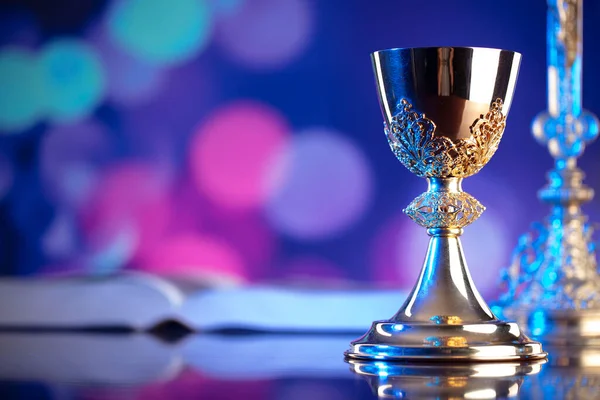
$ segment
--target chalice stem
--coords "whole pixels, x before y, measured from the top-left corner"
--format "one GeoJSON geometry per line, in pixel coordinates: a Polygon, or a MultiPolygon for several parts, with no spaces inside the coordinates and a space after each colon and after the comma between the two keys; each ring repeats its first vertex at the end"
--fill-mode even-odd
{"type": "Polygon", "coordinates": [[[490,321],[496,319],[476,289],[469,272],[459,237],[463,232],[462,228],[479,217],[483,209],[479,202],[462,190],[462,178],[428,178],[429,190],[419,197],[417,204],[413,203],[404,211],[420,225],[428,226],[427,232],[431,237],[419,279],[405,303],[392,320],[399,322],[415,322],[456,323],[490,321]]]}
{"type": "Polygon", "coordinates": [[[469,272],[464,255],[460,239],[457,234],[442,232],[431,236],[424,264],[419,279],[401,310],[391,319],[397,322],[430,322],[451,324],[456,323],[490,321],[496,319],[491,311],[476,289],[469,272]]]}

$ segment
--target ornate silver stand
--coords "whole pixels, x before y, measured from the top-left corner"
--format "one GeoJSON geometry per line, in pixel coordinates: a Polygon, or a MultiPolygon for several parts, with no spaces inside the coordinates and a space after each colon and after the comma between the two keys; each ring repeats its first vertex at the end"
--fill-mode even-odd
{"type": "Polygon", "coordinates": [[[582,28],[582,0],[548,0],[548,110],[535,118],[532,128],[535,139],[547,146],[555,161],[555,168],[548,173],[549,183],[538,194],[539,198],[550,206],[552,211],[543,223],[535,223],[533,231],[522,236],[514,253],[511,264],[502,277],[506,292],[492,309],[529,327],[530,335],[551,343],[588,343],[600,339],[600,282],[592,236],[593,231],[580,207],[594,197],[594,191],[582,183],[585,174],[577,167],[577,159],[583,152],[586,144],[595,139],[598,134],[598,122],[595,116],[581,108],[582,28]]]}

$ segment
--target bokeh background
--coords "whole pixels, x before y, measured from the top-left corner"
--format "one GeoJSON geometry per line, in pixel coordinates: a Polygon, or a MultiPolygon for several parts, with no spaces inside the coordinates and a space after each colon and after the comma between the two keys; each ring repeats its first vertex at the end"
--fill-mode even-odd
{"type": "MultiPolygon", "coordinates": [[[[168,275],[196,275],[229,282],[321,281],[331,285],[353,283],[410,288],[420,269],[428,238],[424,231],[402,214],[401,209],[426,188],[425,182],[409,173],[392,155],[384,138],[369,57],[371,51],[392,47],[455,45],[507,48],[523,53],[523,62],[505,137],[497,154],[481,173],[467,180],[464,187],[489,208],[465,233],[463,240],[476,283],[487,297],[494,294],[500,268],[506,265],[519,235],[548,212],[535,198],[552,161],[546,150],[535,142],[530,133],[530,120],[546,107],[545,35],[546,5],[544,0],[466,1],[326,0],[1,0],[0,13],[0,270],[3,275],[109,274],[124,270],[139,270],[168,275]]],[[[600,113],[600,41],[600,3],[586,1],[584,15],[584,107],[600,113]]],[[[590,145],[581,163],[587,174],[587,183],[597,188],[600,178],[599,146],[590,145]]],[[[598,201],[585,207],[591,217],[600,222],[598,201]]]]}

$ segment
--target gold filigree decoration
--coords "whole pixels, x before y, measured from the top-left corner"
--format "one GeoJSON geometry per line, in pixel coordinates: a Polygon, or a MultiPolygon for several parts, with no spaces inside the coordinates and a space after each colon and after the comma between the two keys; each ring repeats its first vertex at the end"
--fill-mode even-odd
{"type": "Polygon", "coordinates": [[[420,195],[411,202],[403,211],[414,221],[421,226],[427,228],[463,228],[473,222],[482,215],[485,208],[477,199],[465,192],[430,192],[428,191],[420,195]]]}
{"type": "Polygon", "coordinates": [[[489,161],[496,151],[504,131],[506,118],[502,113],[503,101],[498,98],[490,105],[490,109],[485,115],[481,114],[469,128],[471,134],[469,138],[452,140],[448,137],[435,137],[436,126],[434,122],[421,113],[414,111],[412,105],[405,99],[401,99],[401,111],[393,117],[389,126],[385,125],[385,132],[392,150],[403,165],[416,175],[422,177],[436,177],[440,178],[457,177],[468,177],[478,172],[489,161]]]}

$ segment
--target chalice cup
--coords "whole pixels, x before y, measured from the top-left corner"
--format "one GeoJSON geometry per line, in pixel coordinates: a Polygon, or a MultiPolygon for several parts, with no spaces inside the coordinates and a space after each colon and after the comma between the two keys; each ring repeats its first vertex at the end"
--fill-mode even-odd
{"type": "MultiPolygon", "coordinates": [[[[462,190],[461,180],[480,171],[495,153],[502,137],[516,82],[521,56],[515,52],[490,48],[434,47],[379,50],[371,55],[387,139],[391,149],[403,165],[416,175],[428,179],[428,190],[413,200],[404,211],[413,221],[427,229],[430,240],[423,267],[417,282],[403,306],[390,320],[376,321],[364,336],[352,342],[345,354],[352,359],[381,360],[419,360],[474,361],[523,360],[545,358],[541,344],[528,338],[516,323],[501,321],[492,312],[475,287],[470,275],[459,238],[465,227],[477,219],[485,209],[480,202],[462,190]]],[[[482,238],[481,245],[494,238],[482,238]]]]}

